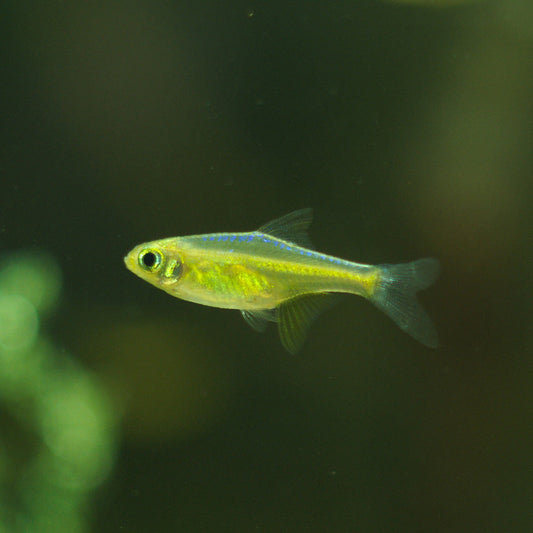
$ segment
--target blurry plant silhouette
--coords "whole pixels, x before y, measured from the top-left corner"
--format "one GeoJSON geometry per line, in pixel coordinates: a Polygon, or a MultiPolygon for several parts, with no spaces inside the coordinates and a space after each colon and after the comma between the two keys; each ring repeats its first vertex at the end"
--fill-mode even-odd
{"type": "Polygon", "coordinates": [[[0,532],[62,532],[77,533],[89,530],[86,514],[92,490],[105,480],[113,464],[115,448],[115,416],[110,402],[95,376],[82,367],[65,351],[55,347],[39,329],[43,320],[58,304],[61,286],[60,271],[52,257],[42,253],[18,253],[10,256],[0,264],[0,418],[4,418],[2,427],[7,429],[0,436],[0,532]]]}

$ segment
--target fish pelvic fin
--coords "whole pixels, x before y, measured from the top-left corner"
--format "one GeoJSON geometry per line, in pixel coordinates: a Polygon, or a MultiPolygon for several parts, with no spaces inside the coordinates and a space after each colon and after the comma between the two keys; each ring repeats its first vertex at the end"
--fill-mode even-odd
{"type": "Polygon", "coordinates": [[[430,286],[435,280],[439,273],[439,261],[432,258],[425,258],[410,263],[391,265],[379,265],[380,273],[372,294],[369,299],[378,308],[384,312],[404,331],[418,341],[429,347],[434,348],[438,347],[438,334],[430,318],[417,300],[416,293],[430,286]]]}
{"type": "Polygon", "coordinates": [[[266,328],[269,321],[273,322],[277,322],[277,314],[275,309],[266,309],[264,310],[257,310],[253,311],[241,310],[242,315],[247,324],[255,330],[259,332],[264,332],[266,328]]]}

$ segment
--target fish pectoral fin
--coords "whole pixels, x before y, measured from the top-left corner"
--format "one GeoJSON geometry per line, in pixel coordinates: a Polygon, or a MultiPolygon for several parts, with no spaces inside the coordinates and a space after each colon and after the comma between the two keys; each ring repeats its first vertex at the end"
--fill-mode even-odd
{"type": "Polygon", "coordinates": [[[297,297],[283,302],[278,308],[278,328],[281,341],[285,348],[291,353],[296,353],[301,347],[305,340],[306,336],[311,324],[322,311],[333,304],[337,299],[336,295],[329,293],[315,293],[297,297]]]}
{"type": "Polygon", "coordinates": [[[241,310],[241,313],[245,321],[255,330],[259,332],[263,332],[266,328],[268,322],[277,322],[277,316],[276,309],[266,309],[264,310],[257,310],[251,311],[241,310]]]}
{"type": "Polygon", "coordinates": [[[313,216],[313,212],[311,208],[305,208],[290,213],[284,216],[271,221],[260,227],[257,231],[277,238],[282,240],[291,242],[299,246],[312,249],[314,248],[308,235],[307,231],[312,221],[313,216]]]}

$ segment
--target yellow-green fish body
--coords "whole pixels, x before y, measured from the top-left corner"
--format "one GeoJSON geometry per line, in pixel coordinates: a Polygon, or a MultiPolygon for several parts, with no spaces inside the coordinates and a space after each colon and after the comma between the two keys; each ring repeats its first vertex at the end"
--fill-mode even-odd
{"type": "Polygon", "coordinates": [[[383,310],[408,333],[428,346],[437,346],[437,334],[430,320],[416,300],[415,292],[432,284],[438,272],[438,262],[433,259],[424,259],[403,265],[364,265],[347,261],[312,250],[307,235],[307,229],[312,219],[312,210],[303,209],[266,224],[256,231],[245,233],[220,233],[163,239],[142,244],[134,248],[125,258],[126,266],[139,277],[181,299],[210,306],[240,310],[249,324],[257,330],[263,330],[267,321],[277,321],[282,342],[289,351],[296,352],[303,342],[310,323],[329,301],[328,295],[332,293],[349,293],[363,296],[383,310]]]}

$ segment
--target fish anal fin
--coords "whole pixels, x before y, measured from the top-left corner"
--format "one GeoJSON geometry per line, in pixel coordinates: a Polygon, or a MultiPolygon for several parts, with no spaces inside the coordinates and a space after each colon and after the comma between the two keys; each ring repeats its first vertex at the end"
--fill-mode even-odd
{"type": "Polygon", "coordinates": [[[304,208],[290,213],[284,216],[271,221],[261,226],[257,231],[306,248],[314,248],[308,235],[307,231],[313,219],[313,212],[311,208],[304,208]]]}
{"type": "Polygon", "coordinates": [[[311,324],[324,309],[330,306],[337,300],[336,295],[328,293],[316,293],[299,296],[284,302],[278,307],[278,326],[280,338],[283,345],[289,352],[294,354],[300,349],[304,342],[311,324]]]}
{"type": "Polygon", "coordinates": [[[277,320],[276,315],[276,309],[268,309],[264,310],[256,310],[252,311],[246,310],[241,310],[241,313],[245,321],[255,330],[259,332],[263,332],[266,328],[268,322],[274,322],[277,320]]]}

